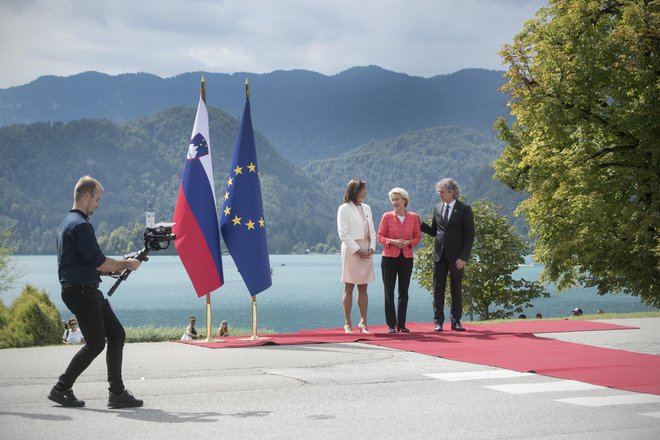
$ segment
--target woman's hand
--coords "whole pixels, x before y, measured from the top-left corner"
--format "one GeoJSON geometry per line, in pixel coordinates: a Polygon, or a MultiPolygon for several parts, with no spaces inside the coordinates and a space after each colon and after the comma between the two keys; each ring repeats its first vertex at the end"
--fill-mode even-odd
{"type": "Polygon", "coordinates": [[[406,240],[396,239],[394,239],[390,241],[390,244],[397,248],[402,249],[410,245],[410,241],[406,240]]]}
{"type": "Polygon", "coordinates": [[[374,251],[372,249],[368,249],[367,252],[361,249],[357,251],[358,255],[362,258],[369,258],[373,255],[374,251]]]}

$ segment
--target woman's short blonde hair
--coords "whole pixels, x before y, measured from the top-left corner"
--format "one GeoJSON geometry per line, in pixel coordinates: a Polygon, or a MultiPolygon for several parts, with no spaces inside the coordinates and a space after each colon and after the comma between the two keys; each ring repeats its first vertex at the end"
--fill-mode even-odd
{"type": "Polygon", "coordinates": [[[401,196],[405,201],[405,207],[407,207],[409,203],[410,199],[408,192],[404,189],[399,187],[394,187],[396,188],[391,189],[388,194],[390,199],[391,199],[393,194],[397,194],[401,196]]]}

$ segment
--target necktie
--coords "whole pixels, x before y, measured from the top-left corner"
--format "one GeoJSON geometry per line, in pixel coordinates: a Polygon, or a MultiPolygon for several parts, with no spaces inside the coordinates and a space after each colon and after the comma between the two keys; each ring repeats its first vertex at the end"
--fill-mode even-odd
{"type": "Polygon", "coordinates": [[[449,211],[450,207],[447,203],[445,206],[445,210],[443,220],[444,224],[446,224],[448,223],[449,215],[449,211]]]}

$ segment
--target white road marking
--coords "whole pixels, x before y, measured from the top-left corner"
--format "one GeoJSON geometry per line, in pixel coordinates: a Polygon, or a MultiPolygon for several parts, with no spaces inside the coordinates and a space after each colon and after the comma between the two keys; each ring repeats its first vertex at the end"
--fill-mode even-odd
{"type": "Polygon", "coordinates": [[[526,394],[547,392],[570,391],[579,391],[586,390],[603,389],[603,387],[572,380],[558,380],[558,381],[538,383],[528,383],[510,384],[486,386],[484,387],[487,388],[512,394],[526,394]]]}
{"type": "MultiPolygon", "coordinates": [[[[611,396],[587,397],[559,399],[555,401],[583,406],[594,407],[632,404],[660,403],[660,396],[647,394],[636,393],[634,394],[630,394],[611,396]]],[[[649,413],[652,414],[659,414],[657,413],[649,413]]]]}
{"type": "Polygon", "coordinates": [[[495,379],[519,377],[531,376],[534,374],[528,373],[524,373],[508,370],[501,369],[499,370],[469,371],[463,372],[439,373],[425,374],[425,376],[445,381],[457,381],[472,380],[491,379],[495,379]]]}
{"type": "Polygon", "coordinates": [[[648,413],[640,413],[639,415],[651,417],[658,418],[660,418],[660,412],[650,412],[648,413]]]}

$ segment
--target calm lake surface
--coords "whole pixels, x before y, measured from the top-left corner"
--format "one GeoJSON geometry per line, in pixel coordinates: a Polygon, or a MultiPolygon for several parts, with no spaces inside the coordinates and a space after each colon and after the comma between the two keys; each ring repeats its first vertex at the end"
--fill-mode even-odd
{"type": "MultiPolygon", "coordinates": [[[[339,255],[270,255],[270,262],[273,269],[273,287],[257,295],[259,328],[268,328],[280,333],[295,332],[302,329],[334,328],[343,326],[343,314],[341,306],[341,263],[339,255]]],[[[198,316],[198,329],[205,329],[206,297],[198,298],[178,256],[150,256],[148,261],[122,283],[110,300],[115,312],[125,326],[138,326],[145,325],[186,327],[189,315],[198,316]]],[[[546,318],[568,316],[574,307],[580,307],[586,315],[600,309],[609,312],[658,311],[644,304],[636,297],[617,295],[598,296],[594,288],[575,288],[557,295],[555,287],[550,285],[545,288],[552,295],[548,298],[539,298],[534,303],[534,307],[524,311],[529,318],[540,312],[546,318]]],[[[230,326],[251,328],[251,298],[241,279],[231,258],[223,255],[225,284],[211,295],[213,329],[217,329],[221,320],[226,319],[230,326]]],[[[8,307],[24,286],[28,283],[47,292],[66,320],[71,314],[60,298],[56,256],[14,256],[14,260],[23,276],[18,284],[0,297],[8,307]]],[[[408,322],[432,322],[432,296],[416,283],[413,276],[410,288],[408,322]]],[[[369,325],[384,325],[383,285],[380,276],[380,254],[374,257],[376,281],[369,284],[369,325]]],[[[520,267],[514,276],[537,281],[542,265],[520,267]]],[[[107,292],[115,280],[104,276],[101,291],[107,292]]],[[[357,325],[359,317],[356,304],[353,310],[353,324],[357,325]]]]}

